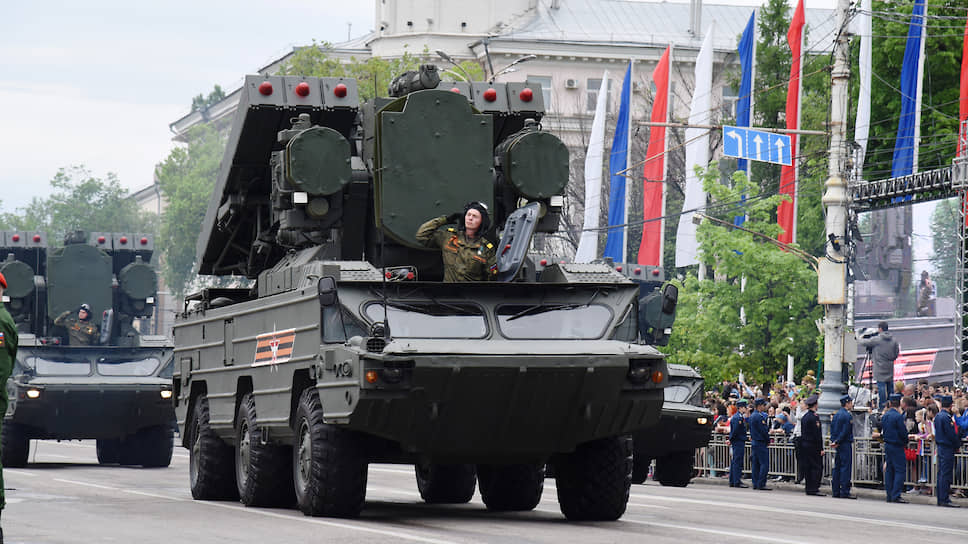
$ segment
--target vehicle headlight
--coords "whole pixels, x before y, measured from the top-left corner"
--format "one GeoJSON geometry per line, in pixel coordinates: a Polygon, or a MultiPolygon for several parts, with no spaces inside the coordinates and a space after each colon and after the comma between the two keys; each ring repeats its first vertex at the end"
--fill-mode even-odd
{"type": "Polygon", "coordinates": [[[26,392],[26,397],[30,399],[36,399],[40,397],[40,390],[36,389],[28,389],[26,392]]]}
{"type": "Polygon", "coordinates": [[[708,418],[704,417],[698,417],[697,419],[697,423],[700,425],[706,425],[708,422],[708,418]]]}
{"type": "Polygon", "coordinates": [[[172,395],[172,391],[167,389],[163,390],[161,390],[160,393],[161,398],[166,400],[171,399],[172,395]]]}

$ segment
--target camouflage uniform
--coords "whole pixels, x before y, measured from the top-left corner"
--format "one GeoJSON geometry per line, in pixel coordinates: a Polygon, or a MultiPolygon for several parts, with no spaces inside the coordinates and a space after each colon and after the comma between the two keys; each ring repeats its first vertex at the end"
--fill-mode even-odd
{"type": "MultiPolygon", "coordinates": [[[[18,343],[18,335],[14,321],[4,305],[0,302],[0,382],[3,388],[0,394],[0,414],[5,414],[8,404],[8,397],[6,391],[7,380],[11,375],[16,355],[18,343]]],[[[5,508],[5,500],[2,471],[2,459],[0,459],[0,509],[5,508]]],[[[2,418],[0,418],[0,435],[2,435],[2,418]]]]}
{"type": "Polygon", "coordinates": [[[75,316],[70,316],[74,311],[68,310],[59,315],[54,321],[54,325],[63,326],[67,329],[70,340],[70,345],[92,345],[96,343],[99,338],[98,331],[98,327],[89,321],[82,321],[75,316]]]}
{"type": "Polygon", "coordinates": [[[430,220],[421,225],[416,234],[417,240],[427,247],[440,248],[444,266],[444,282],[473,281],[484,281],[492,279],[497,272],[495,246],[483,237],[468,238],[465,233],[452,226],[443,227],[447,224],[447,216],[441,216],[430,220]]]}

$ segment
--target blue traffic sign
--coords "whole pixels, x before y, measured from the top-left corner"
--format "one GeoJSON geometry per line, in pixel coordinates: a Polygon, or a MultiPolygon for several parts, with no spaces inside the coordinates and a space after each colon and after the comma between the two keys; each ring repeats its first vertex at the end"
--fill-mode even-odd
{"type": "Polygon", "coordinates": [[[775,163],[790,166],[792,165],[792,154],[791,139],[789,135],[779,134],[742,127],[723,126],[723,137],[724,155],[744,159],[775,163]]]}

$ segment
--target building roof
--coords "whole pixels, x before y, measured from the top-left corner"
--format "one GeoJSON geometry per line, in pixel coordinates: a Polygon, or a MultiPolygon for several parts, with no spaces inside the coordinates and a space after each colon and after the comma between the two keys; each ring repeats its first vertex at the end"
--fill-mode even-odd
{"type": "MultiPolygon", "coordinates": [[[[629,0],[560,0],[557,8],[540,1],[534,17],[517,27],[510,26],[501,29],[491,41],[538,41],[565,42],[573,44],[613,44],[664,46],[668,44],[698,48],[711,22],[715,21],[714,49],[733,51],[754,7],[712,4],[703,4],[698,36],[690,32],[691,7],[688,3],[668,2],[664,1],[652,2],[629,0]]],[[[830,50],[835,36],[835,11],[830,9],[809,9],[805,10],[807,24],[807,41],[809,50],[830,50]]]]}

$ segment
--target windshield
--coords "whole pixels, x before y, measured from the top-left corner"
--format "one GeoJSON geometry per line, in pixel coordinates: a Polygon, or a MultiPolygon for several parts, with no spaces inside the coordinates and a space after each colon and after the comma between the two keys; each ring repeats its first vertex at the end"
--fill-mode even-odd
{"type": "Polygon", "coordinates": [[[703,407],[702,396],[703,389],[701,381],[685,381],[678,383],[671,383],[663,389],[665,401],[671,402],[686,403],[699,407],[703,407]]]}
{"type": "MultiPolygon", "coordinates": [[[[401,338],[484,338],[487,334],[487,323],[482,309],[475,305],[463,303],[421,302],[388,302],[386,308],[386,318],[392,337],[401,338]]],[[[373,322],[384,322],[384,305],[379,302],[370,302],[363,311],[367,318],[373,322]]]]}
{"type": "Polygon", "coordinates": [[[88,359],[81,357],[59,357],[55,359],[35,356],[29,356],[23,359],[23,364],[25,368],[33,370],[36,375],[51,376],[88,376],[91,372],[91,365],[88,359]]]}
{"type": "Polygon", "coordinates": [[[502,336],[511,339],[594,339],[602,337],[612,318],[612,312],[606,306],[578,304],[571,305],[561,304],[548,304],[544,305],[502,305],[497,308],[498,323],[502,336]]]}
{"type": "Polygon", "coordinates": [[[155,357],[148,357],[133,359],[124,358],[126,359],[104,357],[97,359],[97,372],[102,375],[107,376],[149,376],[154,374],[160,363],[159,359],[155,357]]]}

